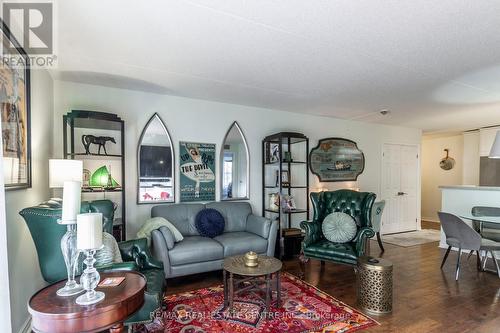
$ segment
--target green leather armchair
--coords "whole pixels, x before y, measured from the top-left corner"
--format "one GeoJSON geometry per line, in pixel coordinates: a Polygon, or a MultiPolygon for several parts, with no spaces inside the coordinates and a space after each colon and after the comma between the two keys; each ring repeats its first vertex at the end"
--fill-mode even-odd
{"type": "Polygon", "coordinates": [[[371,225],[371,210],[376,197],[375,193],[365,192],[360,192],[348,190],[340,190],[336,191],[311,193],[310,197],[313,205],[314,213],[312,221],[303,221],[300,225],[305,232],[305,237],[302,244],[303,257],[318,259],[322,261],[329,261],[351,265],[356,265],[358,257],[363,256],[366,248],[367,240],[375,235],[371,225]],[[325,217],[332,212],[342,212],[351,215],[356,221],[358,228],[356,236],[351,242],[345,243],[333,243],[324,238],[322,230],[322,223],[325,217]]]}
{"type": "MultiPolygon", "coordinates": [[[[67,278],[66,268],[60,247],[60,241],[66,230],[66,226],[57,224],[57,219],[61,218],[61,202],[57,200],[50,200],[37,206],[23,209],[19,214],[24,218],[32,236],[37,253],[42,276],[46,282],[53,283],[67,278]]],[[[105,266],[97,267],[100,271],[115,270],[135,270],[140,272],[146,277],[147,283],[145,295],[145,302],[142,308],[128,319],[125,324],[145,323],[151,321],[154,313],[161,308],[163,293],[165,286],[165,277],[162,263],[153,258],[149,250],[146,239],[142,238],[118,243],[122,257],[124,262],[105,266]]],[[[103,231],[111,233],[114,216],[114,204],[109,200],[99,200],[90,202],[82,202],[81,212],[101,212],[103,216],[103,231]]]]}

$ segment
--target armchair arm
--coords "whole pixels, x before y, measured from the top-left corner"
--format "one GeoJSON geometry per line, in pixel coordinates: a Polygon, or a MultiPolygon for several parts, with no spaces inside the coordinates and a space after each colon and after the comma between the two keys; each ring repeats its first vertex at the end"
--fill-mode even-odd
{"type": "Polygon", "coordinates": [[[141,238],[122,242],[118,244],[124,261],[134,261],[138,267],[139,271],[143,270],[152,269],[163,269],[163,264],[152,256],[148,247],[146,238],[141,238]]]}
{"type": "Polygon", "coordinates": [[[321,223],[318,221],[302,221],[300,224],[301,230],[302,228],[305,232],[305,237],[303,241],[303,246],[307,246],[316,242],[320,240],[322,236],[321,223]]]}
{"type": "Polygon", "coordinates": [[[249,214],[247,218],[246,231],[247,231],[262,237],[266,239],[268,239],[270,232],[271,224],[271,220],[263,217],[257,216],[253,214],[249,214]]]}
{"type": "Polygon", "coordinates": [[[356,243],[356,252],[358,253],[358,257],[365,254],[366,244],[367,240],[375,235],[375,233],[371,227],[363,227],[358,230],[357,236],[356,234],[355,238],[351,241],[355,243],[356,243]]]}

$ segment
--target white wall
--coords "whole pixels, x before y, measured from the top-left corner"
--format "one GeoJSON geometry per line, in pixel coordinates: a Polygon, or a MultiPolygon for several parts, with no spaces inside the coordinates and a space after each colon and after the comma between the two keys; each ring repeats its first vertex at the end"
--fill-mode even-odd
{"type": "Polygon", "coordinates": [[[479,131],[472,131],[463,133],[463,155],[462,184],[467,185],[479,185],[480,177],[480,155],[479,151],[480,147],[480,138],[479,131]]]}
{"type": "MultiPolygon", "coordinates": [[[[127,188],[126,192],[128,237],[132,237],[150,213],[151,205],[136,205],[137,164],[136,153],[138,139],[144,126],[154,112],[158,112],[166,124],[171,135],[177,153],[179,140],[212,143],[217,144],[217,151],[221,146],[223,138],[233,121],[237,120],[243,130],[248,141],[250,152],[250,201],[257,213],[261,214],[261,140],[267,135],[281,131],[295,131],[305,133],[310,139],[310,147],[315,147],[318,139],[332,136],[343,137],[357,141],[360,149],[364,151],[366,160],[366,167],[356,186],[364,190],[379,193],[381,169],[381,148],[383,142],[420,144],[421,131],[417,129],[377,125],[323,117],[311,116],[280,111],[168,96],[67,82],[55,81],[54,157],[62,157],[62,115],[73,109],[84,109],[116,113],[126,121],[126,140],[125,145],[127,157],[126,172],[127,188]]],[[[311,188],[336,186],[336,184],[318,184],[315,176],[310,175],[311,188]]],[[[176,155],[176,177],[179,177],[178,159],[176,155]]],[[[217,185],[217,198],[221,195],[217,185]]],[[[179,197],[178,189],[176,189],[177,202],[179,197]]],[[[221,179],[218,173],[217,182],[221,179]]]]}
{"type": "Polygon", "coordinates": [[[24,190],[7,191],[5,194],[6,202],[7,230],[8,259],[10,286],[12,331],[17,332],[22,328],[28,318],[27,301],[35,291],[43,287],[45,283],[42,279],[34,244],[28,229],[22,217],[18,214],[21,209],[37,204],[49,198],[48,178],[48,160],[51,155],[51,141],[53,121],[53,81],[47,71],[32,70],[31,79],[31,133],[32,155],[32,178],[33,184],[32,188],[24,190]]]}
{"type": "Polygon", "coordinates": [[[422,144],[421,173],[422,172],[422,201],[421,210],[422,220],[433,221],[439,221],[437,213],[441,208],[441,192],[438,187],[442,185],[458,185],[462,184],[463,168],[463,158],[464,140],[462,134],[443,137],[423,137],[422,144]],[[444,170],[440,168],[439,163],[446,154],[443,149],[449,149],[450,157],[454,158],[456,162],[455,167],[450,170],[444,170]]]}

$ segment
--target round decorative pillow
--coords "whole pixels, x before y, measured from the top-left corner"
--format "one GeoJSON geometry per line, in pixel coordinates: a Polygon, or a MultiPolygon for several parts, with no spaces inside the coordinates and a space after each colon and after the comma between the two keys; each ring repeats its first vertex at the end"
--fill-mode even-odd
{"type": "Polygon", "coordinates": [[[197,215],[195,221],[195,225],[197,230],[200,235],[204,237],[208,237],[212,238],[222,234],[225,226],[225,222],[223,216],[215,209],[208,208],[200,211],[197,215]]]}
{"type": "Polygon", "coordinates": [[[326,239],[332,242],[339,243],[345,243],[349,242],[356,236],[357,230],[357,226],[355,221],[353,217],[345,213],[339,212],[335,212],[326,216],[323,222],[322,227],[323,234],[326,239]]]}

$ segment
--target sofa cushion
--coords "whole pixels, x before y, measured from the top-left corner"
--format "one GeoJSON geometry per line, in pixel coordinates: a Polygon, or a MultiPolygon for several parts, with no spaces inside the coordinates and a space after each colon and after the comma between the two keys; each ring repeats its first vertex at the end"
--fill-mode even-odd
{"type": "Polygon", "coordinates": [[[171,265],[173,266],[194,263],[202,262],[221,259],[223,258],[223,248],[221,244],[213,239],[199,236],[187,236],[183,241],[176,243],[174,247],[168,253],[171,265]]]}
{"type": "Polygon", "coordinates": [[[325,239],[323,239],[304,248],[304,255],[313,257],[317,256],[322,257],[338,258],[342,258],[357,261],[357,254],[355,250],[355,245],[352,243],[333,243],[325,239]]]}
{"type": "Polygon", "coordinates": [[[199,212],[196,217],[196,227],[200,235],[206,237],[213,238],[216,236],[221,235],[224,231],[225,221],[224,223],[224,218],[221,213],[214,209],[208,208],[199,212]]]}
{"type": "Polygon", "coordinates": [[[195,224],[195,220],[197,213],[206,207],[202,204],[177,204],[169,205],[163,204],[165,205],[159,205],[152,207],[151,212],[151,217],[163,217],[175,226],[180,232],[184,236],[192,236],[199,235],[196,229],[195,224]]]}
{"type": "Polygon", "coordinates": [[[250,204],[246,202],[214,202],[206,204],[206,208],[210,208],[215,209],[221,213],[224,218],[225,222],[225,227],[224,232],[228,232],[245,231],[246,227],[247,219],[248,215],[252,213],[252,210],[250,204]]]}
{"type": "Polygon", "coordinates": [[[323,234],[326,239],[332,242],[343,243],[349,242],[355,237],[357,232],[357,228],[355,220],[349,215],[345,213],[339,212],[335,212],[326,216],[323,222],[322,227],[323,234]]]}
{"type": "Polygon", "coordinates": [[[266,239],[251,233],[247,232],[229,232],[213,238],[223,246],[224,253],[224,257],[235,255],[240,255],[245,253],[249,251],[253,251],[257,253],[265,253],[267,250],[268,243],[266,239]]]}

